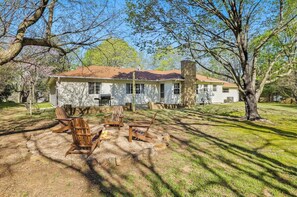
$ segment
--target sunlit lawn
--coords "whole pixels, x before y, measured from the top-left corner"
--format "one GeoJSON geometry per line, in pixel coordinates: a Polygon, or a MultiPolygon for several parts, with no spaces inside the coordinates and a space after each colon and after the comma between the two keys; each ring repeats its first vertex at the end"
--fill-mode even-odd
{"type": "Polygon", "coordinates": [[[49,102],[46,102],[42,103],[38,103],[37,102],[36,107],[41,108],[52,108],[53,107],[49,102]]]}
{"type": "MultiPolygon", "coordinates": [[[[99,184],[94,186],[90,191],[97,190],[111,195],[138,196],[296,196],[297,192],[297,105],[269,104],[259,104],[259,113],[269,121],[248,122],[241,119],[244,114],[244,107],[242,103],[199,106],[193,109],[159,110],[156,123],[153,128],[162,131],[167,132],[172,136],[168,149],[160,152],[152,158],[130,163],[109,169],[108,174],[99,169],[96,173],[103,177],[99,184]]],[[[125,111],[125,122],[134,119],[147,119],[153,115],[154,111],[142,110],[134,114],[125,111]]],[[[36,115],[30,118],[26,117],[25,121],[45,119],[53,119],[53,112],[46,114],[36,115]]],[[[93,115],[86,118],[95,119],[99,116],[93,115]]]]}
{"type": "MultiPolygon", "coordinates": [[[[297,109],[296,105],[268,104],[259,104],[260,114],[270,121],[262,122],[241,121],[240,117],[244,115],[244,107],[242,103],[227,104],[199,106],[195,109],[173,110],[160,111],[158,118],[160,126],[172,134],[172,142],[166,154],[161,156],[154,162],[146,162],[138,167],[145,172],[141,177],[137,172],[133,179],[144,182],[156,196],[165,195],[198,196],[297,196],[297,126],[297,109]]],[[[127,183],[128,187],[138,194],[144,194],[133,188],[133,183],[127,183]]]]}

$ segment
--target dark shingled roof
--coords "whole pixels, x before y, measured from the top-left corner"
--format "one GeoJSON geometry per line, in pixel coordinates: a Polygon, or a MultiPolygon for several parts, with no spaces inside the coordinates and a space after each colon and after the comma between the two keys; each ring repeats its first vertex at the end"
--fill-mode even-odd
{"type": "MultiPolygon", "coordinates": [[[[67,71],[56,75],[56,76],[71,77],[89,77],[101,79],[132,79],[132,74],[135,69],[131,68],[121,68],[105,66],[97,66],[94,65],[86,67],[79,67],[75,70],[67,71]]],[[[156,70],[140,70],[136,71],[135,78],[138,80],[151,80],[155,81],[160,80],[175,80],[184,79],[181,75],[181,71],[179,70],[160,71],[156,70]]],[[[209,77],[197,74],[196,77],[197,81],[212,83],[220,83],[224,84],[224,87],[236,87],[236,85],[232,83],[209,77]]]]}

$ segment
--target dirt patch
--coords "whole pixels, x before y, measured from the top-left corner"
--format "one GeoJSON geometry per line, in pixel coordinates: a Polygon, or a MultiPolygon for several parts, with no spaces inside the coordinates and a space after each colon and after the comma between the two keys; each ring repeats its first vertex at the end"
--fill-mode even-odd
{"type": "MultiPolygon", "coordinates": [[[[42,133],[35,135],[30,135],[26,144],[28,149],[30,153],[37,155],[41,155],[49,159],[60,162],[70,165],[78,166],[86,160],[91,161],[94,163],[108,165],[118,165],[124,161],[124,160],[139,159],[140,155],[143,157],[149,156],[151,154],[155,154],[156,150],[160,150],[166,148],[166,144],[163,140],[162,135],[157,135],[153,129],[150,133],[158,138],[155,143],[151,143],[135,140],[128,142],[128,127],[126,126],[119,131],[115,128],[107,128],[108,140],[103,140],[99,148],[95,149],[92,155],[88,158],[84,155],[77,155],[73,154],[66,157],[65,156],[66,151],[68,150],[72,141],[72,135],[65,133],[58,133],[60,134],[53,133],[49,130],[46,130],[42,133]]],[[[90,125],[94,132],[99,130],[100,126],[90,125]]]]}
{"type": "MultiPolygon", "coordinates": [[[[166,141],[163,141],[163,137],[156,128],[151,131],[151,135],[156,135],[158,139],[155,144],[134,140],[128,143],[128,127],[126,126],[119,131],[115,128],[108,128],[109,140],[104,140],[99,148],[95,149],[92,155],[88,158],[84,155],[79,155],[73,154],[65,157],[65,153],[70,147],[72,140],[71,134],[63,133],[58,134],[52,133],[50,129],[43,130],[27,133],[19,133],[0,137],[0,147],[2,151],[0,151],[0,183],[1,187],[0,194],[7,196],[14,194],[21,196],[70,196],[90,196],[99,195],[101,190],[105,193],[109,192],[110,187],[102,185],[98,191],[98,181],[103,178],[98,173],[99,170],[103,174],[112,169],[113,166],[118,166],[129,169],[129,163],[157,156],[157,152],[165,149],[170,137],[166,136],[166,141]],[[70,192],[75,188],[79,188],[77,195],[70,192]],[[43,187],[47,185],[44,190],[39,189],[43,187]],[[162,141],[164,143],[161,147],[162,141]]],[[[101,126],[95,125],[91,125],[92,131],[96,131],[101,126]]],[[[36,127],[43,125],[46,121],[36,124],[36,127]]],[[[108,182],[107,178],[104,182],[108,182]]]]}

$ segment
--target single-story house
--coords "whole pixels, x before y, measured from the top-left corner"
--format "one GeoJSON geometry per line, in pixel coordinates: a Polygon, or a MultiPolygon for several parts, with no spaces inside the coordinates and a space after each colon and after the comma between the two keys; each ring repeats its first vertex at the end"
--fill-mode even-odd
{"type": "Polygon", "coordinates": [[[133,96],[133,72],[135,72],[135,95],[136,104],[145,104],[149,102],[160,102],[168,104],[185,104],[213,103],[236,102],[239,100],[239,93],[236,85],[225,81],[196,74],[196,66],[194,62],[187,60],[181,61],[181,70],[158,71],[156,70],[136,70],[132,68],[122,68],[102,66],[98,66],[78,67],[77,69],[50,76],[49,82],[50,86],[50,102],[55,106],[61,106],[67,104],[78,107],[85,106],[94,106],[110,104],[111,105],[124,105],[132,102],[133,96]]]}

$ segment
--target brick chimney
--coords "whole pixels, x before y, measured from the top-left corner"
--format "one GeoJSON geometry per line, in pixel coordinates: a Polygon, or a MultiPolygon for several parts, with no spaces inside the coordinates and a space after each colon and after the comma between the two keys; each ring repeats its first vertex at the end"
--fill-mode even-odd
{"type": "Polygon", "coordinates": [[[196,104],[196,67],[195,62],[188,60],[184,60],[182,61],[181,62],[181,74],[184,79],[184,82],[182,83],[182,87],[181,91],[182,95],[182,104],[184,104],[186,106],[192,106],[196,104]]]}

